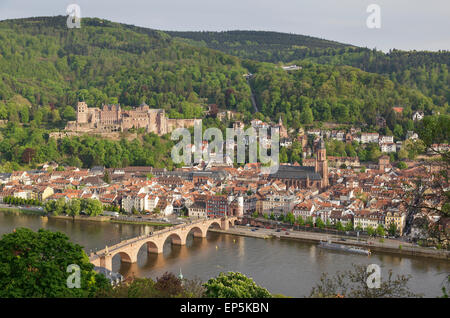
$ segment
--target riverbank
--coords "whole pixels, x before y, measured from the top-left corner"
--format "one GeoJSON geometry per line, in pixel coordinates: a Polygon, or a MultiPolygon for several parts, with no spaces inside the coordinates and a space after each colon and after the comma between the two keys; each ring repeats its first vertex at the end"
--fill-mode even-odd
{"type": "Polygon", "coordinates": [[[46,213],[42,211],[32,210],[23,209],[15,208],[11,208],[7,207],[9,208],[0,208],[0,212],[10,213],[17,214],[25,214],[32,215],[45,216],[46,214],[46,213]]]}
{"type": "Polygon", "coordinates": [[[107,216],[86,216],[80,215],[76,216],[60,215],[48,215],[47,217],[50,219],[62,219],[67,220],[84,221],[103,222],[107,222],[109,221],[111,217],[107,216]]]}
{"type": "Polygon", "coordinates": [[[163,223],[151,221],[137,221],[118,219],[113,218],[109,216],[89,216],[81,215],[73,217],[72,216],[62,215],[54,216],[56,215],[49,215],[48,217],[51,219],[60,219],[80,221],[104,222],[116,223],[120,224],[141,225],[154,226],[158,226],[162,227],[173,226],[169,223],[163,223]]]}
{"type": "Polygon", "coordinates": [[[154,226],[169,227],[174,225],[170,223],[163,223],[148,221],[128,221],[124,220],[110,219],[110,222],[113,223],[117,223],[135,225],[145,225],[154,226]]]}
{"type": "Polygon", "coordinates": [[[290,240],[316,244],[321,241],[327,241],[329,240],[334,243],[346,245],[362,247],[376,253],[386,253],[409,256],[440,259],[443,260],[450,260],[450,251],[433,249],[420,247],[408,243],[391,240],[386,240],[383,242],[373,239],[361,240],[345,238],[344,242],[342,237],[334,235],[325,235],[320,233],[316,233],[296,231],[282,232],[275,232],[274,230],[264,229],[258,229],[257,231],[253,231],[249,228],[237,226],[226,231],[217,229],[210,229],[210,231],[225,234],[267,239],[271,238],[285,240],[290,240]]]}

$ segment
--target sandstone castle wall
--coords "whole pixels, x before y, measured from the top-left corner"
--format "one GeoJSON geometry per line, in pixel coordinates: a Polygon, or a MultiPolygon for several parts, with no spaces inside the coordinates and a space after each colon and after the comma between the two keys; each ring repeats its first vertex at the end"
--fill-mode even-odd
{"type": "Polygon", "coordinates": [[[71,121],[67,123],[65,130],[69,132],[86,133],[90,132],[97,133],[125,132],[132,128],[138,129],[143,127],[147,133],[151,132],[159,135],[163,135],[171,132],[177,128],[186,128],[193,127],[196,121],[201,121],[198,119],[171,119],[167,118],[164,109],[151,109],[147,104],[142,104],[132,110],[122,110],[120,105],[103,105],[101,109],[97,108],[89,108],[85,102],[79,102],[77,105],[77,117],[76,121],[71,121]]]}

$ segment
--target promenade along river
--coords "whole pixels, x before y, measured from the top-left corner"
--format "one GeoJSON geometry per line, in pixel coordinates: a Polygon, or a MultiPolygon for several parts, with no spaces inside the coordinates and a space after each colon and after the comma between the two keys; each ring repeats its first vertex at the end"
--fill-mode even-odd
{"type": "MultiPolygon", "coordinates": [[[[148,255],[144,247],[140,250],[137,264],[121,264],[119,256],[113,258],[113,270],[125,275],[156,278],[167,271],[177,274],[181,271],[186,278],[199,278],[204,281],[224,271],[239,271],[250,277],[273,293],[280,293],[288,296],[301,297],[309,295],[311,289],[319,280],[323,272],[333,273],[350,268],[352,263],[363,264],[377,264],[381,266],[382,275],[387,275],[389,269],[398,274],[408,274],[412,275],[409,285],[414,292],[430,297],[441,296],[441,287],[446,275],[450,270],[450,262],[442,260],[405,257],[388,254],[373,254],[369,257],[319,249],[316,245],[297,242],[272,239],[268,240],[220,234],[209,232],[206,239],[189,238],[186,246],[171,246],[170,241],[166,242],[163,253],[159,255],[152,254],[148,255]]],[[[149,226],[79,221],[49,219],[34,215],[12,214],[0,212],[0,234],[12,232],[14,228],[27,227],[35,230],[42,228],[66,233],[72,241],[82,245],[88,254],[91,250],[104,248],[106,244],[111,245],[117,243],[121,240],[148,233],[156,229],[149,226]]]]}

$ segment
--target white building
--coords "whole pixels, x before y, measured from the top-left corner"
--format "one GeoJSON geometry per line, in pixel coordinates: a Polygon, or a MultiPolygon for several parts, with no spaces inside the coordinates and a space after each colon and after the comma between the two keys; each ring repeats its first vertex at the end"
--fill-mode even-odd
{"type": "Polygon", "coordinates": [[[385,153],[389,153],[396,152],[396,148],[397,148],[395,143],[384,143],[380,145],[381,149],[381,151],[385,153]]]}
{"type": "Polygon", "coordinates": [[[380,136],[379,141],[380,144],[387,143],[393,143],[394,141],[394,137],[392,136],[380,136]]]}
{"type": "Polygon", "coordinates": [[[188,208],[188,213],[189,217],[207,218],[206,202],[202,201],[197,201],[188,208]]]}
{"type": "Polygon", "coordinates": [[[377,133],[362,133],[361,136],[361,143],[378,143],[379,139],[379,134],[377,133]]]}

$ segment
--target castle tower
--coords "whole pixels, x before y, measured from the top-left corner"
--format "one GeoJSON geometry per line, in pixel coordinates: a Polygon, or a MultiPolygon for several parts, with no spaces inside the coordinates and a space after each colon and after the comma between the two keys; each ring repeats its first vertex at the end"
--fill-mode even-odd
{"type": "Polygon", "coordinates": [[[77,107],[77,123],[79,124],[83,124],[88,122],[88,107],[86,103],[84,102],[78,102],[77,107]]]}
{"type": "Polygon", "coordinates": [[[244,200],[242,196],[238,196],[237,200],[238,202],[238,208],[237,215],[235,216],[242,217],[244,216],[244,200]]]}
{"type": "Polygon", "coordinates": [[[328,186],[328,166],[326,154],[326,149],[324,141],[322,137],[320,141],[319,142],[319,146],[316,155],[315,167],[315,171],[321,175],[322,177],[322,181],[321,183],[323,188],[328,186]]]}

